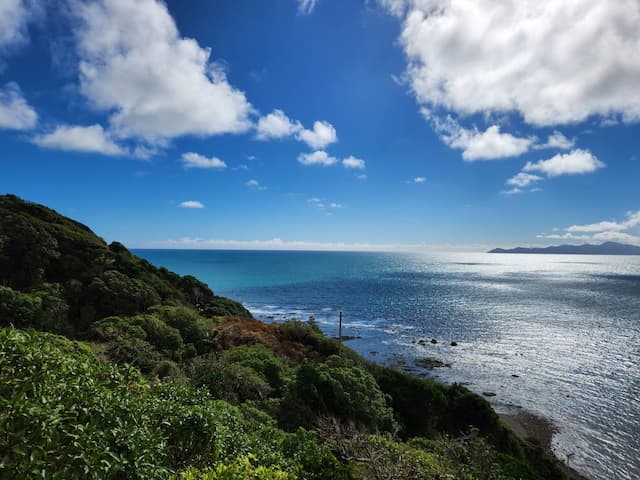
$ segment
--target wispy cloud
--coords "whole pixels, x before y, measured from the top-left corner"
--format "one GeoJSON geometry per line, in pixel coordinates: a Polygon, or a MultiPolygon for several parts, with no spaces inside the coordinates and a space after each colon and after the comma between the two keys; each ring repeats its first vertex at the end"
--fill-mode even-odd
{"type": "Polygon", "coordinates": [[[554,239],[575,239],[595,241],[616,241],[636,245],[640,245],[640,228],[640,210],[636,211],[627,212],[625,220],[620,221],[610,220],[606,220],[589,224],[577,224],[561,229],[553,229],[560,233],[544,234],[538,235],[538,238],[554,239]]]}
{"type": "Polygon", "coordinates": [[[417,176],[410,180],[408,180],[404,183],[412,184],[410,183],[417,184],[421,184],[426,182],[427,181],[426,177],[422,176],[417,176]]]}
{"type": "Polygon", "coordinates": [[[312,13],[318,2],[318,0],[298,0],[298,12],[303,15],[308,15],[312,13]]]}
{"type": "Polygon", "coordinates": [[[191,200],[187,200],[189,201],[185,201],[181,202],[179,206],[182,208],[196,209],[200,209],[205,208],[204,204],[199,201],[191,200]]]}
{"type": "Polygon", "coordinates": [[[324,242],[301,240],[286,240],[279,238],[260,240],[209,239],[193,237],[183,237],[176,239],[170,239],[145,243],[140,247],[165,248],[211,249],[285,250],[349,251],[405,251],[409,252],[438,251],[486,251],[490,245],[417,244],[384,244],[336,242],[324,242]]]}
{"type": "Polygon", "coordinates": [[[251,189],[256,190],[263,191],[267,189],[268,188],[262,185],[261,185],[259,181],[254,179],[252,179],[245,182],[245,186],[251,189]]]}

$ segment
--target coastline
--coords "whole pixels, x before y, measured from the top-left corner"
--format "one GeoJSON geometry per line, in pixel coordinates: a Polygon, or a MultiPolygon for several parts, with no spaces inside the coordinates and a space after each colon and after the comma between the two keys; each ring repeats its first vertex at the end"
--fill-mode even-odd
{"type": "Polygon", "coordinates": [[[546,418],[532,413],[528,411],[521,411],[510,413],[499,412],[494,408],[500,418],[513,432],[519,438],[524,442],[532,440],[543,448],[545,452],[554,458],[556,458],[569,478],[575,480],[589,480],[589,479],[569,466],[568,464],[557,456],[551,447],[552,443],[553,435],[558,432],[558,427],[550,420],[546,418]]]}

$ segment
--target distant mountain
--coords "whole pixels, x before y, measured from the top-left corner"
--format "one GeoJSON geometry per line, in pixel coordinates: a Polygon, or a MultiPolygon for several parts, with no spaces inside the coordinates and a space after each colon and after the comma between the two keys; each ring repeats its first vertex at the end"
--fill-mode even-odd
{"type": "Polygon", "coordinates": [[[531,254],[573,254],[596,255],[640,255],[640,247],[614,242],[606,242],[599,245],[590,244],[576,245],[565,245],[545,247],[538,247],[530,248],[520,247],[509,249],[495,248],[487,253],[531,254]]]}

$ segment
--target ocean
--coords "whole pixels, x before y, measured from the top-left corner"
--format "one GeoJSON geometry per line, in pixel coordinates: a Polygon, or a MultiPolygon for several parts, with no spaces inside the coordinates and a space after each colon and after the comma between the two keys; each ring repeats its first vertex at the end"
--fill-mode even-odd
{"type": "Polygon", "coordinates": [[[337,336],[338,312],[344,312],[344,335],[357,337],[347,344],[368,359],[389,364],[402,357],[411,367],[416,359],[428,358],[450,365],[429,370],[416,367],[415,373],[447,383],[460,382],[476,392],[496,393],[488,399],[498,411],[510,412],[524,409],[551,419],[558,428],[552,445],[557,456],[593,480],[640,479],[640,256],[529,255],[472,253],[412,254],[388,253],[172,250],[135,250],[136,254],[181,274],[192,274],[208,284],[218,294],[239,300],[259,319],[272,322],[294,317],[305,320],[313,315],[327,335],[337,336]]]}

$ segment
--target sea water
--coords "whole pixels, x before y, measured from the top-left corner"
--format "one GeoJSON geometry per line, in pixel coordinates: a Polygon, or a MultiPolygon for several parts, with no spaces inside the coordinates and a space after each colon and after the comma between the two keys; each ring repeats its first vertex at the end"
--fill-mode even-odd
{"type": "Polygon", "coordinates": [[[522,408],[549,418],[559,429],[552,442],[556,455],[592,479],[640,480],[640,257],[620,256],[548,255],[464,253],[420,254],[380,253],[174,250],[136,250],[138,255],[181,274],[192,274],[207,283],[218,294],[240,300],[259,320],[272,321],[313,316],[328,335],[337,335],[338,311],[344,312],[344,335],[359,337],[347,344],[369,359],[385,364],[402,357],[410,367],[415,359],[430,358],[452,366],[423,371],[416,367],[415,374],[434,377],[445,383],[460,382],[475,391],[496,393],[490,400],[497,410],[522,408]]]}

